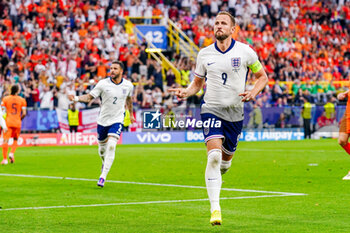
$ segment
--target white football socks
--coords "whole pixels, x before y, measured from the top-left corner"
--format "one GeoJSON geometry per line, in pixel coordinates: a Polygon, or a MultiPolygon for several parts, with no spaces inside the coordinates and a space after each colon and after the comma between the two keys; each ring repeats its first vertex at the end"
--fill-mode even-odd
{"type": "Polygon", "coordinates": [[[208,152],[207,168],[206,166],[205,177],[207,190],[209,199],[211,206],[211,213],[215,210],[221,210],[220,207],[219,203],[220,193],[222,181],[220,169],[220,166],[222,158],[222,151],[219,149],[213,149],[208,152]]]}
{"type": "Polygon", "coordinates": [[[220,170],[222,175],[226,173],[230,168],[231,167],[231,163],[232,159],[228,161],[223,160],[221,161],[220,170]]]}
{"type": "Polygon", "coordinates": [[[105,153],[106,151],[107,141],[105,142],[100,142],[99,140],[98,145],[98,152],[100,157],[102,161],[102,163],[104,163],[105,153]]]}
{"type": "Polygon", "coordinates": [[[100,177],[101,177],[105,180],[113,163],[115,156],[115,152],[116,146],[118,139],[113,137],[110,137],[107,142],[105,154],[104,164],[102,173],[100,177]]]}

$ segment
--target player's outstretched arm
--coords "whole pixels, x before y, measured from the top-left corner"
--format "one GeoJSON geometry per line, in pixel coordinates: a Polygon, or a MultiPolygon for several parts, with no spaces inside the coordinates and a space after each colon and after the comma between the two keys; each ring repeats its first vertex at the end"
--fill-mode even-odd
{"type": "Polygon", "coordinates": [[[262,67],[259,71],[254,74],[257,81],[254,86],[252,90],[248,91],[246,91],[243,93],[239,94],[239,96],[242,96],[242,102],[247,102],[251,100],[254,100],[259,93],[264,89],[268,82],[268,78],[263,68],[262,67]]]}
{"type": "Polygon", "coordinates": [[[337,95],[337,99],[340,100],[344,100],[347,96],[349,92],[349,89],[348,91],[340,93],[337,95]]]}
{"type": "Polygon", "coordinates": [[[174,92],[175,95],[180,98],[186,98],[195,94],[200,91],[203,86],[205,82],[204,78],[195,77],[193,81],[191,83],[187,88],[171,88],[167,90],[170,92],[174,92]]]}
{"type": "Polygon", "coordinates": [[[68,97],[70,101],[81,102],[88,103],[95,98],[93,96],[89,94],[84,94],[86,95],[78,96],[68,95],[68,97]]]}

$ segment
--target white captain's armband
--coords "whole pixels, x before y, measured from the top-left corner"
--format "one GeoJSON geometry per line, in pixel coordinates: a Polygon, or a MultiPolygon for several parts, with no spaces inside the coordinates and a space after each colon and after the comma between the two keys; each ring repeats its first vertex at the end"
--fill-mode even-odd
{"type": "Polygon", "coordinates": [[[262,67],[261,63],[260,63],[258,59],[255,63],[249,66],[248,66],[252,71],[254,73],[259,72],[262,67]]]}

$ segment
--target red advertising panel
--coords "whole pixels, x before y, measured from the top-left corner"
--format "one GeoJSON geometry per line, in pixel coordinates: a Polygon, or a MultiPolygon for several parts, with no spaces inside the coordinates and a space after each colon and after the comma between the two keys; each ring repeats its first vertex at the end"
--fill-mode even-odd
{"type": "MultiPolygon", "coordinates": [[[[46,134],[40,133],[36,134],[21,134],[18,140],[18,146],[56,146],[79,145],[97,145],[98,141],[97,140],[97,133],[65,133],[61,134],[61,133],[57,134],[49,133],[46,134]]],[[[117,144],[121,144],[122,140],[122,134],[119,140],[117,144]]],[[[11,146],[14,140],[10,139],[8,144],[11,146]]],[[[0,140],[0,146],[3,142],[2,138],[0,140]]]]}

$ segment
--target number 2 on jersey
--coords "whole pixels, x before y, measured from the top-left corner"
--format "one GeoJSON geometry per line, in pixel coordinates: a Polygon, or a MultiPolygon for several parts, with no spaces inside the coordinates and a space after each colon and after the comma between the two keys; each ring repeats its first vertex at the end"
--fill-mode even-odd
{"type": "Polygon", "coordinates": [[[227,80],[227,73],[222,73],[223,85],[225,85],[227,80]]]}
{"type": "Polygon", "coordinates": [[[113,104],[116,104],[117,98],[118,97],[113,97],[114,101],[113,100],[113,104]]]}

